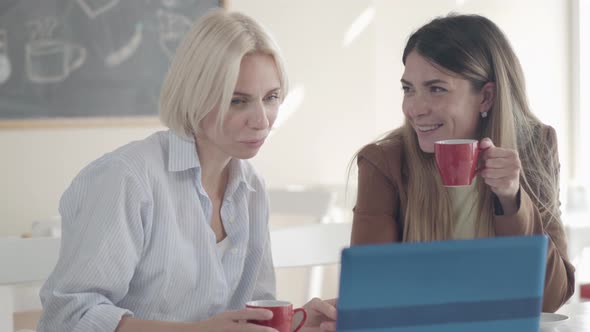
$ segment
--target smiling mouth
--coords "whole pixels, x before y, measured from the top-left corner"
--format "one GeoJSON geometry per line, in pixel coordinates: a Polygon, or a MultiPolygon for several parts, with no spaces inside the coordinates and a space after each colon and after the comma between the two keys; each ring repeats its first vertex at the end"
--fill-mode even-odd
{"type": "Polygon", "coordinates": [[[425,125],[421,126],[415,125],[415,129],[420,132],[426,133],[427,132],[433,131],[443,126],[442,124],[437,124],[435,125],[425,125]]]}

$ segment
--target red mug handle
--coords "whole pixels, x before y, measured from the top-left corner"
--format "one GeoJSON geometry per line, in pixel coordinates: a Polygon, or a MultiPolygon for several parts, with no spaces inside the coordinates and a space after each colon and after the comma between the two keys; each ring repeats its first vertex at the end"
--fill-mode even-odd
{"type": "MultiPolygon", "coordinates": [[[[488,149],[489,148],[483,149],[480,146],[480,142],[477,143],[478,155],[478,163],[481,156],[481,153],[488,149]]],[[[476,167],[476,168],[472,177],[473,178],[478,175],[481,171],[485,169],[485,166],[479,167],[480,166],[476,167]]]]}
{"type": "Polygon", "coordinates": [[[303,318],[302,319],[298,325],[292,332],[296,332],[300,330],[303,326],[307,318],[307,314],[304,308],[298,308],[293,311],[294,312],[293,316],[299,312],[300,312],[303,314],[303,318]]]}

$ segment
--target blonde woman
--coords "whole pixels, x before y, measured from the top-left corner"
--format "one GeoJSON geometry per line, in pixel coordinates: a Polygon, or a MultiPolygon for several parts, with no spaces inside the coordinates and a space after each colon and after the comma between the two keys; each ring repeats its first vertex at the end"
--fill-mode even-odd
{"type": "MultiPolygon", "coordinates": [[[[161,120],[170,129],[122,147],[98,159],[82,170],[60,200],[63,233],[60,257],[55,270],[42,288],[41,295],[44,310],[38,331],[118,331],[275,331],[270,328],[250,324],[245,321],[269,319],[273,314],[268,310],[244,309],[246,301],[275,298],[275,284],[268,230],[269,206],[263,180],[246,160],[255,156],[269,134],[287,90],[287,77],[278,48],[265,30],[251,18],[241,14],[217,10],[201,18],[188,34],[177,52],[163,86],[160,101],[161,120]]],[[[319,330],[320,323],[335,315],[333,307],[317,298],[308,304],[308,328],[319,330]]]]}
{"type": "Polygon", "coordinates": [[[402,107],[406,123],[382,139],[363,148],[357,155],[358,173],[358,191],[353,223],[352,244],[440,240],[515,235],[544,234],[550,236],[543,304],[543,311],[555,311],[573,294],[574,270],[567,257],[566,241],[560,217],[558,194],[559,167],[555,129],[541,123],[532,113],[527,102],[523,73],[518,60],[505,36],[493,22],[478,15],[450,15],[431,21],[410,36],[403,54],[404,71],[401,81],[404,94],[402,107]],[[454,139],[478,139],[483,150],[482,164],[485,168],[473,186],[464,189],[446,188],[442,184],[435,166],[433,155],[435,140],[454,139]]]}

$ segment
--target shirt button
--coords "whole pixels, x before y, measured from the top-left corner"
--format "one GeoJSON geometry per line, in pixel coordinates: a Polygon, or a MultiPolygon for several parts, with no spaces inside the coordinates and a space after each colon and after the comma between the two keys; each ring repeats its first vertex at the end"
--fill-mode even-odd
{"type": "Polygon", "coordinates": [[[235,255],[236,254],[239,252],[237,248],[233,248],[232,250],[231,248],[231,253],[235,255]]]}
{"type": "Polygon", "coordinates": [[[234,222],[235,222],[233,218],[230,218],[229,221],[230,224],[234,224],[234,222]]]}

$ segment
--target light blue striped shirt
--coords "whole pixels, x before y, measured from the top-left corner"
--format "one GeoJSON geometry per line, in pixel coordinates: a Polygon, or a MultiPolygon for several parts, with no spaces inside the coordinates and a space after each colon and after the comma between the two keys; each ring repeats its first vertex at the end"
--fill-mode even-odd
{"type": "Polygon", "coordinates": [[[140,319],[171,321],[197,321],[225,311],[243,308],[247,301],[275,298],[275,279],[270,248],[268,222],[269,214],[268,197],[262,180],[247,161],[232,159],[228,183],[221,209],[221,217],[229,243],[226,254],[217,246],[215,234],[210,226],[212,207],[201,181],[201,168],[194,141],[179,137],[171,131],[162,131],[138,142],[133,142],[96,160],[81,171],[61,198],[62,236],[60,256],[55,269],[40,291],[44,312],[38,327],[39,332],[54,331],[114,331],[123,315],[131,315],[140,319]]]}

